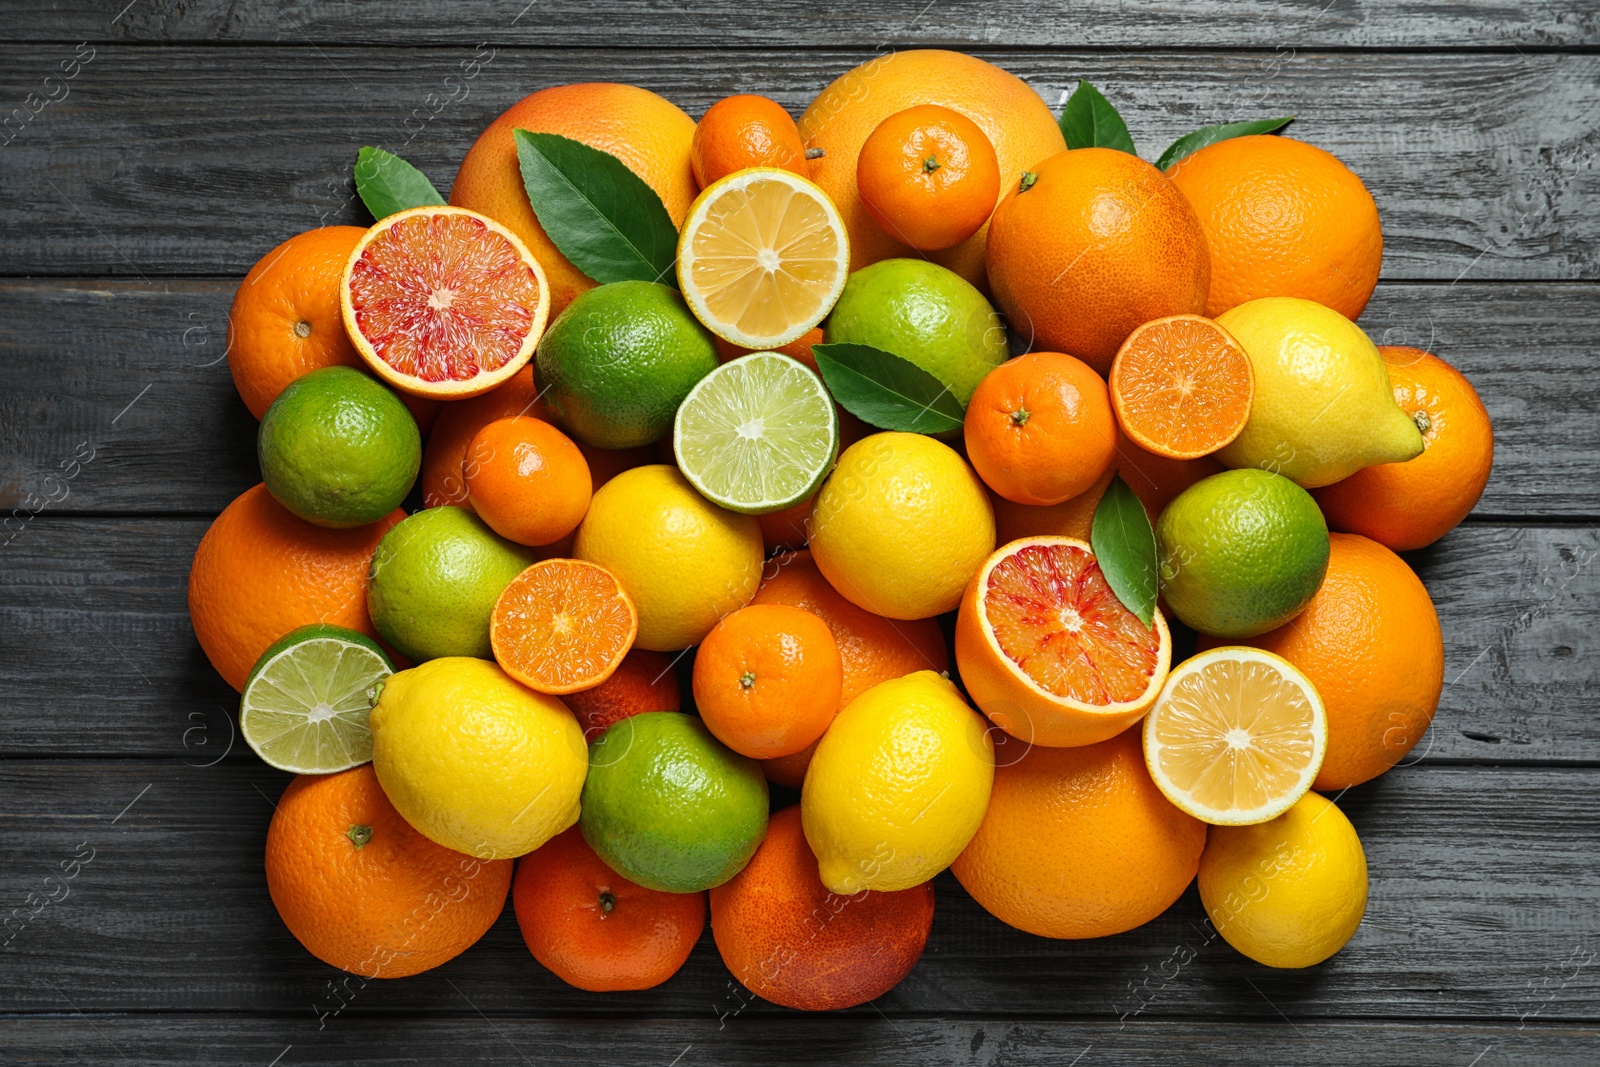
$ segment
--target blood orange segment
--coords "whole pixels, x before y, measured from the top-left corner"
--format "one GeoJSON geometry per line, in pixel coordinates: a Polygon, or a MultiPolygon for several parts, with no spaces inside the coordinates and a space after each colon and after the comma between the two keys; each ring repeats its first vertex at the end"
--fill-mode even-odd
{"type": "Polygon", "coordinates": [[[1153,320],[1135,329],[1124,342],[1113,361],[1109,381],[1113,409],[1124,432],[1140,446],[1161,456],[1191,460],[1214,452],[1236,439],[1249,418],[1254,389],[1253,367],[1242,346],[1222,327],[1204,316],[1185,314],[1153,320]]]}
{"type": "Polygon", "coordinates": [[[1142,716],[1159,694],[1170,664],[1171,638],[1159,609],[1148,629],[1118,600],[1107,583],[1088,543],[1061,536],[1038,536],[1016,540],[996,551],[977,572],[962,602],[956,628],[956,654],[962,678],[975,702],[998,726],[1025,742],[1061,747],[1091,744],[1115,735],[1142,716]]]}
{"type": "Polygon", "coordinates": [[[368,365],[385,381],[413,395],[457,400],[483,393],[514,375],[532,356],[548,317],[550,294],[542,268],[513,233],[491,219],[460,207],[428,206],[396,213],[373,225],[357,245],[345,269],[340,297],[346,330],[368,365]]]}
{"type": "Polygon", "coordinates": [[[491,618],[491,644],[496,661],[513,678],[538,692],[560,695],[595,687],[612,675],[630,649],[639,629],[635,604],[613,574],[599,565],[572,559],[550,559],[530,566],[508,585],[497,600],[491,618]]]}

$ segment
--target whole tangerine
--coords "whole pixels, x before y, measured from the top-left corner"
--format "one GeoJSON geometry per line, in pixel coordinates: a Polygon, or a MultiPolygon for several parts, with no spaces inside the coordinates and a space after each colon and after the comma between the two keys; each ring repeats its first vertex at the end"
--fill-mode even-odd
{"type": "Polygon", "coordinates": [[[1105,381],[1080,359],[1058,352],[1034,352],[1003,363],[982,379],[967,408],[963,432],[969,460],[990,490],[1018,504],[1045,506],[1059,504],[1088,490],[1109,470],[1116,456],[1117,430],[1105,381]]]}
{"type": "Polygon", "coordinates": [[[993,212],[1000,193],[999,163],[992,144],[979,126],[960,112],[931,103],[902,110],[883,120],[866,139],[858,156],[856,180],[863,204],[881,228],[898,241],[922,252],[950,248],[975,234],[993,212]]]}
{"type": "Polygon", "coordinates": [[[804,177],[810,176],[804,147],[794,120],[783,107],[767,97],[753,94],[738,94],[721,99],[708,108],[696,126],[691,144],[690,159],[696,181],[701,189],[736,171],[757,167],[781,168],[804,177]]]}
{"type": "Polygon", "coordinates": [[[683,966],[703,931],[706,914],[706,893],[672,893],[643,887],[613,872],[584,840],[578,827],[573,825],[518,861],[512,894],[514,911],[524,942],[537,960],[565,982],[580,989],[597,992],[648,989],[667,981],[683,966]]]}
{"type": "Polygon", "coordinates": [[[465,951],[491,927],[503,908],[512,877],[512,861],[479,859],[439,846],[411,827],[394,808],[380,786],[371,763],[330,775],[300,775],[293,779],[278,802],[267,833],[265,862],[268,891],[285,925],[309,952],[324,962],[366,978],[403,978],[437,967],[465,951]]]}
{"type": "Polygon", "coordinates": [[[591,472],[585,457],[574,442],[548,421],[524,416],[499,419],[480,429],[469,445],[463,465],[470,507],[498,534],[520,544],[535,546],[551,544],[573,532],[585,516],[591,497],[591,472]]]}
{"type": "Polygon", "coordinates": [[[840,708],[843,674],[838,646],[827,624],[816,614],[794,606],[754,603],[723,618],[698,647],[693,670],[693,691],[700,716],[712,734],[735,751],[759,760],[791,755],[817,742],[840,708]]]}

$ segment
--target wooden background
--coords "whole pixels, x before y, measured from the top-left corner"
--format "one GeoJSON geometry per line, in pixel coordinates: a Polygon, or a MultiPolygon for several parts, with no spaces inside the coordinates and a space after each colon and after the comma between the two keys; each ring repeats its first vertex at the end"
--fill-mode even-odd
{"type": "Polygon", "coordinates": [[[33,1064],[636,1063],[1264,1063],[1593,1064],[1600,1060],[1600,575],[1600,352],[1600,6],[1593,0],[1388,0],[1087,2],[651,0],[645,3],[220,0],[63,0],[6,5],[0,23],[0,248],[0,505],[0,720],[0,1062],[33,1064]],[[1496,419],[1496,472],[1476,513],[1444,542],[1411,556],[1438,605],[1446,637],[1447,683],[1435,726],[1402,768],[1340,799],[1364,839],[1373,879],[1366,921],[1336,959],[1308,972],[1272,972],[1207,939],[1194,891],[1141,930],[1087,943],[1050,943],[1003,927],[941,875],[934,935],[915,973],[874,1005],[819,1018],[767,1006],[732,984],[708,937],[679,976],[652,992],[598,997],[563,986],[531,960],[508,915],[456,962],[414,979],[364,984],[318,963],[286,933],[267,898],[260,858],[272,802],[286,783],[234,739],[234,695],[203,659],[185,617],[187,565],[208,520],[255,480],[254,422],[236,397],[222,352],[226,313],[237,280],[274,243],[317,224],[367,222],[347,178],[358,146],[379,143],[418,163],[444,189],[477,131],[512,101],[544,85],[581,80],[629,80],[665,94],[694,115],[728,92],[762,91],[798,113],[824,83],[879,50],[933,45],[973,51],[1028,79],[1052,106],[1083,76],[1119,103],[1146,158],[1199,124],[1293,112],[1294,134],[1338,153],[1373,189],[1386,227],[1384,279],[1361,323],[1381,342],[1427,345],[1469,373],[1496,419]],[[74,78],[45,81],[77,55],[74,78]],[[45,480],[77,458],[76,478],[45,480]]]}

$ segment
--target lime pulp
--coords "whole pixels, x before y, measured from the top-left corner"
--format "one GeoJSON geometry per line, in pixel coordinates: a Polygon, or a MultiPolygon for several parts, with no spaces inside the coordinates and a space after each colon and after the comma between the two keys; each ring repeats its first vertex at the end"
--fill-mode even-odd
{"type": "Polygon", "coordinates": [[[722,364],[696,384],[677,412],[674,427],[674,449],[680,470],[701,494],[726,509],[748,514],[764,514],[793,506],[813,494],[834,463],[838,452],[839,424],[833,401],[819,377],[791,356],[760,351],[722,364]]]}
{"type": "Polygon", "coordinates": [[[375,642],[357,632],[329,625],[313,625],[295,630],[268,649],[254,668],[240,698],[240,730],[252,749],[268,764],[285,772],[318,774],[333,773],[370,761],[373,746],[368,721],[371,705],[382,682],[393,673],[393,666],[375,642]]]}

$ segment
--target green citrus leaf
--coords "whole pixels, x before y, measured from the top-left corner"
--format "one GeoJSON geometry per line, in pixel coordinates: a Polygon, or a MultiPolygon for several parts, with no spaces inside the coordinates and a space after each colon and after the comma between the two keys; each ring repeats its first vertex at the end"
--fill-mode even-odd
{"type": "Polygon", "coordinates": [[[1148,627],[1152,626],[1158,591],[1157,548],[1153,527],[1142,503],[1119,475],[1114,476],[1096,508],[1091,527],[1091,547],[1108,584],[1124,606],[1148,627]]]}
{"type": "Polygon", "coordinates": [[[675,266],[677,231],[657,193],[615,156],[564,136],[516,129],[514,133],[524,186],[539,223],[559,251],[587,276],[600,284],[628,280],[662,282],[676,287],[675,266]]]}
{"type": "Polygon", "coordinates": [[[835,343],[811,346],[820,372],[832,395],[846,410],[874,427],[930,435],[962,429],[965,408],[942,381],[903,358],[865,344],[835,343]]]}
{"type": "Polygon", "coordinates": [[[353,174],[357,193],[375,219],[381,219],[403,210],[416,207],[445,204],[445,200],[423,173],[404,159],[378,148],[364,146],[359,151],[353,174]]]}
{"type": "Polygon", "coordinates": [[[1068,148],[1104,147],[1136,155],[1134,143],[1122,118],[1114,106],[1088,82],[1080,79],[1077,87],[1066,102],[1059,120],[1059,125],[1068,148]]]}
{"type": "Polygon", "coordinates": [[[1240,136],[1271,133],[1281,129],[1294,120],[1294,115],[1278,118],[1244,121],[1201,128],[1179,138],[1163,152],[1156,164],[1157,169],[1164,170],[1188,155],[1211,144],[1240,136]]]}

